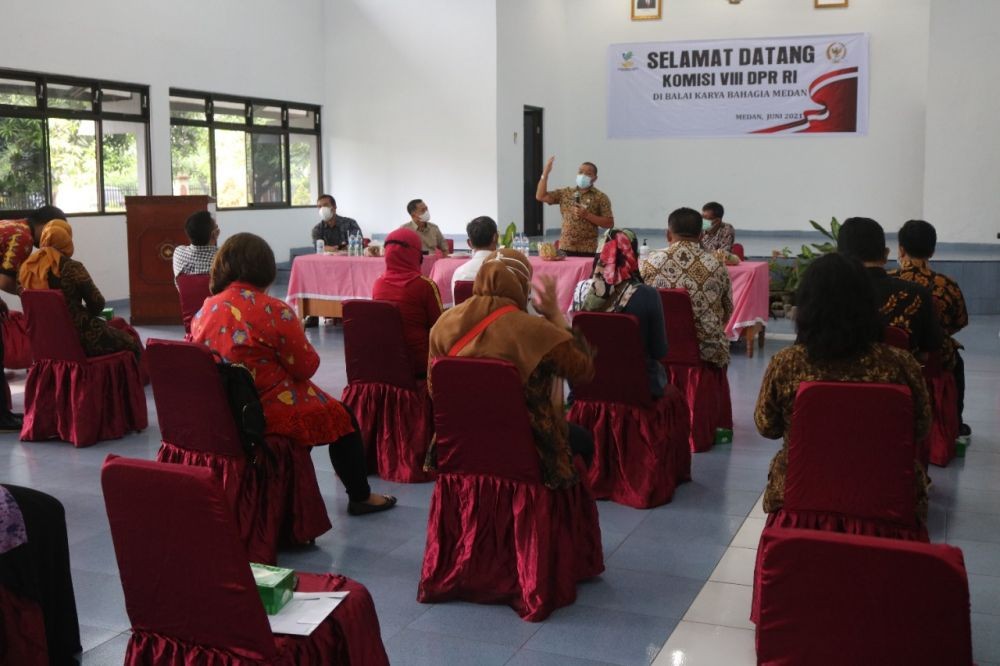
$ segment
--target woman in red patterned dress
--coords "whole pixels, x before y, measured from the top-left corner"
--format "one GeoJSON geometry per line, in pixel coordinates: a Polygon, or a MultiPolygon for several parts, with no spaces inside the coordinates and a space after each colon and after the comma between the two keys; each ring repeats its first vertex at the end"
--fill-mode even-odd
{"type": "Polygon", "coordinates": [[[218,251],[212,265],[210,288],[212,293],[191,322],[194,341],[207,345],[228,361],[245,365],[251,371],[264,410],[268,432],[288,437],[298,444],[308,446],[328,444],[332,467],[346,487],[349,499],[348,513],[358,515],[388,509],[396,504],[395,497],[372,494],[368,485],[363,444],[354,416],[339,402],[310,381],[319,366],[319,356],[307,339],[301,322],[285,303],[268,295],[266,291],[275,278],[276,269],[273,251],[261,237],[247,233],[239,233],[229,238],[218,251]]]}

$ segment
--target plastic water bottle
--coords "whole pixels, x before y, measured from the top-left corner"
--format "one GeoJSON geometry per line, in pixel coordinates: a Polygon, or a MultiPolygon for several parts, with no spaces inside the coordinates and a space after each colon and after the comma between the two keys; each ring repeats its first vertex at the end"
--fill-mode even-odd
{"type": "Polygon", "coordinates": [[[358,250],[358,240],[356,234],[352,232],[349,237],[348,250],[348,255],[353,257],[359,255],[358,250]]]}
{"type": "Polygon", "coordinates": [[[645,238],[643,240],[642,244],[639,250],[640,259],[645,259],[648,255],[650,251],[645,238]]]}
{"type": "Polygon", "coordinates": [[[316,253],[319,254],[323,254],[325,250],[325,241],[322,239],[318,239],[315,241],[316,253]]]}

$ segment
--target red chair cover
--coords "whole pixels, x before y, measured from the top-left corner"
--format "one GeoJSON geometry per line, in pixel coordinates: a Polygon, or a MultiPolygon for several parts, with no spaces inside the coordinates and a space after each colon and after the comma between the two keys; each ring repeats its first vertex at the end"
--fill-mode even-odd
{"type": "Polygon", "coordinates": [[[960,422],[957,406],[957,387],[953,372],[943,370],[939,353],[935,352],[929,355],[923,369],[926,382],[932,405],[932,419],[931,430],[925,443],[926,449],[925,468],[928,462],[943,467],[947,466],[956,454],[956,441],[959,436],[960,422]]]}
{"type": "Polygon", "coordinates": [[[272,635],[228,505],[221,487],[209,469],[108,457],[102,471],[102,485],[128,613],[133,631],[124,663],[184,665],[196,664],[231,665],[257,663],[289,665],[311,663],[389,664],[380,637],[378,619],[369,594],[363,586],[342,576],[298,574],[298,591],[349,590],[350,594],[309,637],[272,635]]]}
{"type": "Polygon", "coordinates": [[[254,465],[247,461],[214,358],[207,348],[199,344],[151,339],[147,350],[153,382],[153,392],[163,441],[156,459],[160,461],[210,468],[221,482],[245,546],[253,561],[274,564],[279,541],[283,538],[297,544],[308,543],[329,530],[331,526],[308,449],[282,437],[269,436],[266,442],[271,455],[259,454],[254,465]]]}
{"type": "Polygon", "coordinates": [[[732,254],[736,255],[741,261],[745,261],[745,254],[743,245],[739,243],[734,243],[732,247],[732,254]]]}
{"type": "Polygon", "coordinates": [[[414,378],[403,338],[402,321],[397,306],[386,301],[346,301],[343,307],[344,340],[348,385],[343,391],[341,399],[354,413],[359,423],[367,454],[369,472],[377,471],[383,479],[403,483],[431,481],[435,476],[422,469],[433,432],[432,408],[425,383],[414,378]]]}
{"type": "Polygon", "coordinates": [[[121,438],[130,431],[142,431],[148,424],[146,400],[138,363],[134,354],[126,351],[95,357],[86,357],[61,292],[53,290],[26,290],[22,295],[35,362],[29,370],[25,388],[25,413],[21,439],[27,442],[56,438],[73,443],[77,447],[90,446],[98,441],[121,438]]]}
{"type": "Polygon", "coordinates": [[[767,528],[759,545],[763,553],[756,574],[760,588],[756,642],[758,665],[808,664],[814,666],[850,664],[972,665],[972,648],[968,583],[961,551],[955,547],[824,532],[767,528]]]}
{"type": "Polygon", "coordinates": [[[481,359],[447,358],[438,360],[433,367],[435,423],[439,475],[432,496],[418,600],[427,603],[458,599],[481,603],[507,603],[526,621],[542,621],[556,608],[575,602],[577,582],[600,574],[604,566],[596,503],[583,483],[555,491],[541,484],[540,464],[524,403],[523,386],[514,367],[504,362],[481,359]]]}
{"type": "Polygon", "coordinates": [[[454,305],[459,305],[473,295],[473,288],[474,282],[462,280],[461,281],[455,281],[453,298],[454,300],[454,305]]]}
{"type": "Polygon", "coordinates": [[[692,452],[703,452],[711,449],[715,441],[716,430],[720,428],[733,429],[730,391],[726,368],[719,368],[703,362],[701,358],[690,297],[685,289],[659,289],[663,309],[669,353],[663,361],[670,382],[684,394],[690,411],[690,448],[692,452]]]}
{"type": "Polygon", "coordinates": [[[191,341],[191,322],[194,316],[200,309],[205,299],[210,296],[209,286],[210,278],[209,274],[182,274],[177,276],[176,281],[179,297],[185,334],[185,340],[191,341]]]}
{"type": "Polygon", "coordinates": [[[25,369],[31,366],[33,360],[31,347],[27,329],[27,321],[23,313],[16,311],[9,311],[6,317],[0,320],[0,331],[3,337],[3,367],[10,369],[25,369]]]}
{"type": "Polygon", "coordinates": [[[891,326],[887,326],[884,331],[884,342],[894,347],[908,351],[910,351],[910,343],[909,334],[905,331],[897,327],[891,326]]]}
{"type": "Polygon", "coordinates": [[[42,608],[37,602],[19,595],[4,585],[0,585],[0,663],[21,666],[48,666],[50,662],[48,657],[46,632],[42,608]]]}
{"type": "Polygon", "coordinates": [[[788,457],[783,509],[769,517],[769,523],[781,527],[798,527],[924,541],[928,540],[926,527],[920,524],[915,513],[916,483],[914,477],[913,405],[910,390],[903,385],[841,382],[801,382],[796,395],[788,444],[788,457]]]}
{"type": "Polygon", "coordinates": [[[593,432],[595,447],[594,459],[586,475],[589,488],[597,499],[608,498],[616,502],[637,508],[648,508],[670,502],[677,484],[690,480],[691,455],[688,443],[690,417],[685,399],[676,388],[668,385],[662,397],[654,401],[650,393],[645,367],[646,361],[636,317],[624,314],[581,312],[574,317],[574,326],[579,328],[597,353],[595,360],[595,377],[589,384],[573,386],[574,402],[567,419],[593,432]]]}
{"type": "Polygon", "coordinates": [[[446,243],[448,250],[449,255],[454,253],[454,240],[452,239],[446,239],[446,243]]]}

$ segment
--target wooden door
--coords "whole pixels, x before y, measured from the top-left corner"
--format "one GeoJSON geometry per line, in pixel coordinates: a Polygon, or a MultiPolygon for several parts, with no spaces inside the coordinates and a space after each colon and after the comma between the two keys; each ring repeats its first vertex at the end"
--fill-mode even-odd
{"type": "Polygon", "coordinates": [[[126,213],[131,323],[135,325],[148,325],[181,324],[182,319],[178,294],[173,279],[172,262],[174,247],[189,243],[183,227],[189,215],[201,210],[215,211],[215,199],[207,196],[126,196],[126,213]]]}

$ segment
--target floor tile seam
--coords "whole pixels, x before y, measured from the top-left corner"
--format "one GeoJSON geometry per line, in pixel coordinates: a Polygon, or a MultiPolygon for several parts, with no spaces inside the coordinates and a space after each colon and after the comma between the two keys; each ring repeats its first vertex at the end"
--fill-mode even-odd
{"type": "MultiPolygon", "coordinates": [[[[629,666],[629,663],[618,661],[596,661],[586,657],[582,657],[564,652],[560,652],[541,647],[519,648],[511,658],[512,659],[523,649],[527,649],[528,651],[537,652],[560,657],[568,657],[572,659],[587,661],[600,664],[615,664],[615,666],[629,666]]],[[[651,664],[653,660],[652,658],[649,662],[651,664]]]]}
{"type": "MultiPolygon", "coordinates": [[[[635,615],[647,618],[661,619],[668,620],[679,621],[683,618],[671,615],[655,614],[632,609],[610,608],[607,606],[600,606],[577,599],[573,605],[587,608],[604,612],[611,611],[618,613],[623,613],[635,615]]],[[[672,576],[675,578],[682,578],[679,576],[672,576]]],[[[694,580],[692,579],[684,579],[687,580],[694,580]]]]}
{"type": "MultiPolygon", "coordinates": [[[[131,628],[116,634],[107,640],[102,642],[95,646],[81,653],[83,657],[85,657],[92,652],[96,651],[98,649],[124,635],[131,635],[131,628]]],[[[94,626],[92,625],[85,625],[88,626],[94,626]]],[[[95,628],[101,628],[100,626],[95,628]]]]}
{"type": "Polygon", "coordinates": [[[943,507],[948,515],[956,513],[961,514],[974,514],[979,515],[1000,516],[1000,506],[994,511],[987,511],[972,509],[955,509],[950,506],[943,507]]]}
{"type": "MultiPolygon", "coordinates": [[[[614,568],[639,574],[648,575],[665,575],[677,578],[682,578],[687,580],[702,581],[703,583],[708,582],[711,572],[705,576],[687,576],[676,573],[669,573],[662,571],[653,571],[642,569],[638,569],[616,565],[614,568]]],[[[721,555],[719,559],[712,567],[712,572],[714,572],[715,568],[721,560],[721,555]]]]}
{"type": "Polygon", "coordinates": [[[687,622],[691,624],[696,624],[705,626],[716,627],[723,627],[729,629],[733,629],[741,631],[751,632],[755,632],[755,629],[749,629],[745,627],[734,627],[730,625],[727,625],[715,623],[704,622],[693,620],[684,619],[682,622],[687,622]]]}
{"type": "Polygon", "coordinates": [[[544,622],[525,622],[525,624],[534,625],[538,626],[525,641],[518,646],[514,646],[507,644],[498,643],[494,641],[468,638],[467,636],[420,628],[413,627],[412,623],[399,631],[413,631],[434,636],[438,636],[450,638],[456,638],[471,644],[481,643],[486,645],[508,649],[512,649],[515,653],[521,649],[544,626],[544,622]]]}

